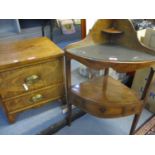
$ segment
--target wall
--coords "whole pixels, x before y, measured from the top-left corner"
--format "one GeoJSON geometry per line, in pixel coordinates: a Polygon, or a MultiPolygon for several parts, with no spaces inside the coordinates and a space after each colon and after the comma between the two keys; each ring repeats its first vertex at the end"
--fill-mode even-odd
{"type": "Polygon", "coordinates": [[[98,19],[96,19],[90,18],[92,19],[86,19],[86,26],[87,34],[88,34],[90,30],[93,26],[97,20],[98,19]]]}

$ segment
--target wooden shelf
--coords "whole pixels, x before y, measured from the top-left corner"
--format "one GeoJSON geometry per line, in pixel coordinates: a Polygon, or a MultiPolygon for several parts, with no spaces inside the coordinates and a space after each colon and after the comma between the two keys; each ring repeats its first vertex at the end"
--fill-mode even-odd
{"type": "Polygon", "coordinates": [[[123,32],[123,31],[115,29],[116,28],[106,28],[108,29],[103,29],[102,32],[110,34],[122,34],[123,32]]]}

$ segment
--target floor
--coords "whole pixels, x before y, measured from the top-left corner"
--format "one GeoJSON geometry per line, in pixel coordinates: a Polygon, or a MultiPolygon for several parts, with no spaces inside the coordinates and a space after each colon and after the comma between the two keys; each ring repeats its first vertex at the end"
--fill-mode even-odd
{"type": "MultiPolygon", "coordinates": [[[[133,116],[125,117],[114,119],[103,119],[97,118],[88,114],[87,114],[82,117],[74,121],[70,127],[67,126],[62,129],[55,134],[58,135],[128,135],[130,130],[131,125],[133,118],[133,116]]],[[[141,116],[139,123],[137,127],[138,127],[145,122],[148,118],[152,116],[152,114],[146,110],[144,110],[141,116]]]]}
{"type": "MultiPolygon", "coordinates": [[[[36,109],[29,110],[19,114],[16,120],[16,123],[10,125],[7,121],[6,117],[2,109],[1,107],[0,109],[0,135],[31,135],[38,134],[43,130],[44,130],[54,124],[64,119],[66,115],[62,112],[61,102],[59,101],[55,101],[57,102],[50,103],[40,108],[36,109]]],[[[125,135],[128,134],[131,124],[133,116],[116,119],[100,119],[87,114],[82,117],[78,119],[73,122],[71,127],[66,126],[58,132],[55,134],[60,135],[91,135],[116,135],[121,134],[125,135]]],[[[73,76],[72,80],[73,84],[76,83],[86,80],[85,78],[81,77],[76,69],[79,64],[76,62],[72,62],[73,66],[72,71],[73,76]]],[[[152,114],[146,110],[144,110],[141,117],[139,124],[140,125],[148,119],[152,114]]],[[[59,46],[64,48],[64,43],[60,44],[59,46]]],[[[66,42],[65,44],[67,44],[70,42],[66,42]]]]}
{"type": "Polygon", "coordinates": [[[47,128],[51,125],[57,122],[62,120],[65,116],[62,113],[60,105],[60,102],[56,102],[54,103],[50,103],[38,109],[35,109],[29,110],[19,114],[14,124],[9,124],[3,111],[2,112],[2,108],[0,108],[0,135],[32,135],[40,133],[43,130],[47,128]]]}

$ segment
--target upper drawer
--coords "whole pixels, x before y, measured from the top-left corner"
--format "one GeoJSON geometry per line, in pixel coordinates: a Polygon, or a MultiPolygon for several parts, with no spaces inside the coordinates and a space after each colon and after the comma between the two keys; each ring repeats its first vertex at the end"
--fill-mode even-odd
{"type": "Polygon", "coordinates": [[[19,95],[28,91],[34,90],[37,89],[54,84],[58,83],[63,82],[63,59],[58,59],[56,60],[55,60],[38,64],[31,66],[23,68],[21,68],[11,71],[2,72],[0,75],[0,91],[2,98],[9,98],[14,96],[19,95]]]}

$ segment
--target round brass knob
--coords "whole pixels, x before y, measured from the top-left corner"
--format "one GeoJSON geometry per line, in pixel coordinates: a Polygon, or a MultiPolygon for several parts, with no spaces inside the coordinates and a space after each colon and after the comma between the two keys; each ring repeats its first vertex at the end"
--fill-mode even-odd
{"type": "Polygon", "coordinates": [[[102,113],[106,111],[106,109],[102,107],[103,108],[98,109],[101,111],[99,112],[103,112],[102,113]]]}

